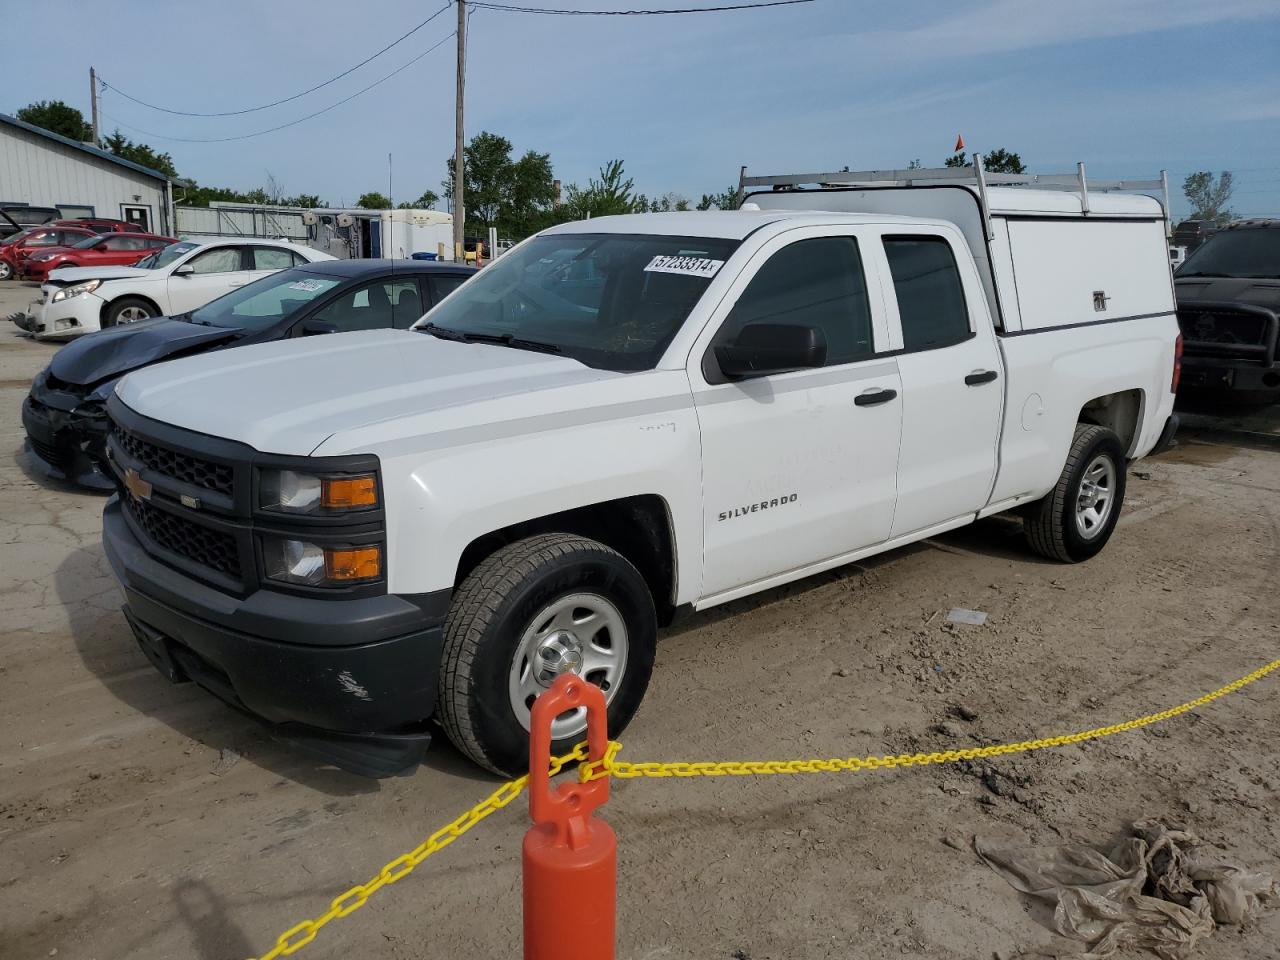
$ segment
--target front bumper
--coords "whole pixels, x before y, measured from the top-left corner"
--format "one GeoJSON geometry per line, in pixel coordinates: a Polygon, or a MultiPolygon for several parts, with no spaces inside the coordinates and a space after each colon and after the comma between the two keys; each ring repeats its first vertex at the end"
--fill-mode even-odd
{"type": "Polygon", "coordinates": [[[105,301],[88,292],[72,298],[56,302],[49,300],[49,294],[45,293],[44,299],[31,304],[28,311],[31,321],[29,331],[38,339],[69,339],[101,329],[101,310],[105,301]]]}
{"type": "Polygon", "coordinates": [[[278,734],[342,767],[366,775],[389,775],[419,762],[430,738],[424,726],[433,713],[449,591],[410,597],[384,595],[342,600],[304,597],[260,589],[240,599],[178,572],[148,554],[128,523],[118,495],[108,501],[103,515],[104,550],[126,597],[126,614],[145,653],[172,680],[190,679],[228,703],[275,726],[278,734]]]}
{"type": "Polygon", "coordinates": [[[1254,360],[1183,355],[1179,392],[1220,399],[1262,403],[1280,401],[1280,363],[1260,363],[1254,360]]]}
{"type": "Polygon", "coordinates": [[[114,490],[114,483],[99,468],[104,449],[107,422],[104,411],[84,413],[66,411],[44,404],[30,394],[22,404],[22,422],[27,435],[24,447],[37,470],[48,478],[74,483],[87,488],[103,492],[114,490]]]}

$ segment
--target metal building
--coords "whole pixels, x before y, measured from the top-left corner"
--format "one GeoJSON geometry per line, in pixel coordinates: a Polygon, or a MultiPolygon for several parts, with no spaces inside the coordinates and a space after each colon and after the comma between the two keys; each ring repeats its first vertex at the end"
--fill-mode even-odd
{"type": "Polygon", "coordinates": [[[126,220],[136,224],[139,229],[172,236],[174,222],[172,186],[167,175],[131,162],[89,144],[79,142],[0,113],[0,204],[24,204],[58,208],[66,218],[92,216],[126,220]]]}

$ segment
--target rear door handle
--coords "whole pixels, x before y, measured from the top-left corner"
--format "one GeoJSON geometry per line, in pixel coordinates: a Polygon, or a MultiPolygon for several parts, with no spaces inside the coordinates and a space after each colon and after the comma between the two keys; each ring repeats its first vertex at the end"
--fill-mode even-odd
{"type": "Polygon", "coordinates": [[[965,376],[965,384],[971,386],[984,384],[996,380],[998,376],[998,372],[994,370],[986,370],[984,371],[976,371],[965,376]]]}
{"type": "Polygon", "coordinates": [[[879,405],[893,400],[897,395],[897,391],[890,389],[880,389],[876,390],[871,390],[860,394],[855,397],[854,404],[860,406],[870,406],[879,405]]]}

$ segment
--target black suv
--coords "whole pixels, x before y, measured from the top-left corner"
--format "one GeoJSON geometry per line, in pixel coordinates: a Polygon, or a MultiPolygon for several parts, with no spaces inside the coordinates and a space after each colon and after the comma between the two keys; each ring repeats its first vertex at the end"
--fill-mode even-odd
{"type": "Polygon", "coordinates": [[[22,409],[27,452],[35,469],[46,476],[105,492],[116,489],[101,468],[107,424],[105,408],[118,380],[128,372],[161,361],[219,349],[318,334],[389,328],[406,329],[477,270],[451,262],[436,263],[412,260],[324,260],[274,273],[222,296],[188,314],[127,323],[81,337],[61,348],[43,371],[36,376],[22,409]]]}
{"type": "Polygon", "coordinates": [[[1258,220],[1237,221],[1214,234],[1188,258],[1175,274],[1178,319],[1184,342],[1184,356],[1180,392],[1201,394],[1216,399],[1255,403],[1280,401],[1280,220],[1258,220]]]}

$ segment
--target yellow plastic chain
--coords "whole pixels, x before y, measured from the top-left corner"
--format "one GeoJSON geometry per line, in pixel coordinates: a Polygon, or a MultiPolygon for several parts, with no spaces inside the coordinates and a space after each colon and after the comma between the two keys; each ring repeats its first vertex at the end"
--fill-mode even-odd
{"type": "MultiPolygon", "coordinates": [[[[528,774],[503,784],[485,799],[448,824],[434,832],[419,846],[389,862],[370,881],[355,886],[334,899],[326,912],[315,918],[302,921],[279,936],[271,950],[259,959],[268,960],[291,955],[313,941],[321,929],[332,920],[348,916],[363,906],[374,893],[406,876],[431,855],[446,847],[493,813],[507,806],[520,796],[527,786],[528,774]]],[[[558,775],[570,762],[586,760],[589,755],[585,741],[565,755],[553,758],[549,767],[550,776],[558,775]]]]}
{"type": "Polygon", "coordinates": [[[929,765],[1004,756],[1098,739],[1165,721],[1217,700],[1261,679],[1280,668],[1280,660],[1275,660],[1245,676],[1198,698],[1168,709],[1124,722],[1075,733],[1013,743],[939,752],[840,758],[755,761],[629,762],[615,759],[622,745],[612,740],[603,759],[579,765],[579,776],[583,783],[608,776],[621,779],[638,778],[745,776],[812,773],[849,772],[929,765]]]}
{"type": "MultiPolygon", "coordinates": [[[[587,743],[578,744],[570,753],[552,759],[548,773],[554,778],[571,762],[579,762],[579,778],[583,783],[609,776],[621,779],[640,778],[743,776],[810,773],[855,772],[946,763],[1010,755],[1102,738],[1168,720],[1231,694],[1279,669],[1279,658],[1245,676],[1200,697],[1175,707],[1124,722],[1075,733],[1013,743],[939,752],[841,758],[758,761],[634,762],[616,760],[621,744],[612,740],[602,760],[588,763],[587,743]]],[[[421,845],[387,863],[371,880],[350,889],[333,900],[325,914],[303,921],[281,934],[272,949],[258,960],[268,960],[291,955],[313,941],[321,929],[332,920],[350,915],[364,905],[374,893],[406,876],[431,855],[443,849],[493,813],[509,805],[526,790],[528,775],[503,783],[490,796],[429,836],[421,845]]]]}

